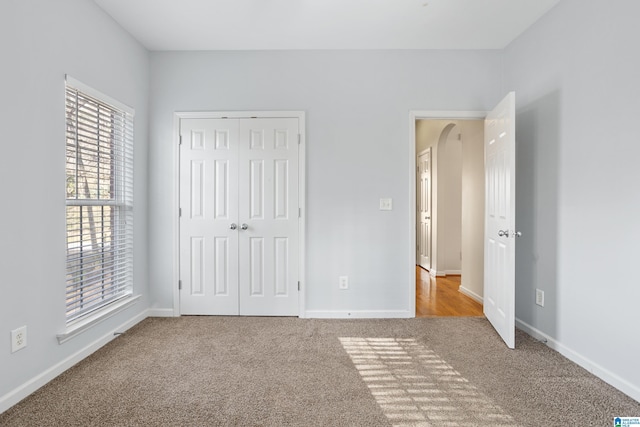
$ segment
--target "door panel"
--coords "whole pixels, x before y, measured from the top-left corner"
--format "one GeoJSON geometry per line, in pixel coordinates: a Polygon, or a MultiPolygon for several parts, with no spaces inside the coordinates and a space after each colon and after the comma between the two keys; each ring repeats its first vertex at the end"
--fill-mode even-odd
{"type": "Polygon", "coordinates": [[[210,314],[231,315],[238,314],[238,232],[229,228],[238,216],[237,182],[238,164],[238,121],[226,119],[182,119],[180,133],[182,141],[180,148],[180,204],[182,213],[180,220],[180,274],[182,285],[180,293],[180,310],[182,314],[210,314]]]}
{"type": "Polygon", "coordinates": [[[431,269],[430,261],[431,253],[431,147],[425,151],[419,154],[417,171],[418,171],[418,224],[418,264],[422,267],[429,270],[431,269]]]}
{"type": "Polygon", "coordinates": [[[250,260],[249,268],[240,270],[240,313],[248,315],[298,315],[298,309],[298,211],[298,119],[275,119],[260,118],[244,120],[240,123],[240,195],[248,193],[249,197],[239,197],[239,222],[247,225],[247,229],[240,232],[240,262],[246,259],[250,260]]]}
{"type": "Polygon", "coordinates": [[[507,95],[487,117],[485,121],[485,199],[485,252],[484,313],[509,348],[515,348],[515,177],[515,95],[513,92],[507,95]]]}

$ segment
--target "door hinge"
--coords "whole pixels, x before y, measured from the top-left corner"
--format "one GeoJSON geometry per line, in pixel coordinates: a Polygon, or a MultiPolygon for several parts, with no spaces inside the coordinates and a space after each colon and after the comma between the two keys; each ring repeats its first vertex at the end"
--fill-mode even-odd
{"type": "Polygon", "coordinates": [[[180,279],[178,282],[178,289],[181,290],[182,288],[182,282],[180,279]]]}
{"type": "Polygon", "coordinates": [[[298,143],[300,146],[301,142],[301,134],[298,134],[298,143]]]}
{"type": "Polygon", "coordinates": [[[182,135],[180,135],[179,138],[179,145],[182,145],[182,135]]]}
{"type": "Polygon", "coordinates": [[[301,209],[300,207],[298,211],[299,215],[298,215],[300,219],[301,217],[301,209]]]}
{"type": "Polygon", "coordinates": [[[183,216],[182,215],[182,210],[183,209],[179,208],[179,217],[183,216]]]}
{"type": "Polygon", "coordinates": [[[300,281],[297,282],[298,286],[298,290],[299,292],[301,288],[300,281]]]}

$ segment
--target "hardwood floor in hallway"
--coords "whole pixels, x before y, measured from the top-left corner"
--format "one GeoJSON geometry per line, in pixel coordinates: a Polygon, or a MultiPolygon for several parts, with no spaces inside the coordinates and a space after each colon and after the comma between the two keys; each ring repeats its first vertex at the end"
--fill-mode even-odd
{"type": "Polygon", "coordinates": [[[483,307],[480,303],[458,291],[461,281],[461,276],[450,276],[434,278],[430,276],[429,272],[416,265],[416,317],[462,316],[483,316],[483,307]]]}

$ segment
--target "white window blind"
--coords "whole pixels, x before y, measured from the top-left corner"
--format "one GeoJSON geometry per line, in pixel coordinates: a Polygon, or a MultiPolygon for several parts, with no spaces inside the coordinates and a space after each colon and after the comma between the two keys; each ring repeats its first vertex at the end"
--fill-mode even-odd
{"type": "Polygon", "coordinates": [[[66,88],[66,237],[67,252],[66,271],[66,319],[70,322],[131,294],[133,278],[133,111],[127,107],[119,108],[110,98],[98,96],[96,91],[83,90],[84,86],[68,78],[66,88]]]}

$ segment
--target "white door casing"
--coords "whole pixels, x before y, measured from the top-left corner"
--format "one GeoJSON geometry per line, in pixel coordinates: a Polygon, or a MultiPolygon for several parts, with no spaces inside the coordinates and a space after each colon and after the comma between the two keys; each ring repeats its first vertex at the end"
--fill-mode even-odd
{"type": "Polygon", "coordinates": [[[484,282],[484,313],[509,348],[515,348],[515,172],[515,93],[511,92],[485,118],[485,249],[484,282]]]}
{"type": "Polygon", "coordinates": [[[418,228],[417,261],[420,266],[428,270],[431,270],[431,147],[418,154],[417,170],[418,178],[417,182],[418,186],[417,191],[418,195],[417,199],[418,211],[418,228]]]}
{"type": "Polygon", "coordinates": [[[181,140],[179,166],[180,170],[179,273],[181,284],[179,303],[181,314],[248,315],[297,315],[299,311],[298,283],[300,279],[299,254],[300,221],[299,214],[299,118],[181,118],[179,124],[181,140]]]}

